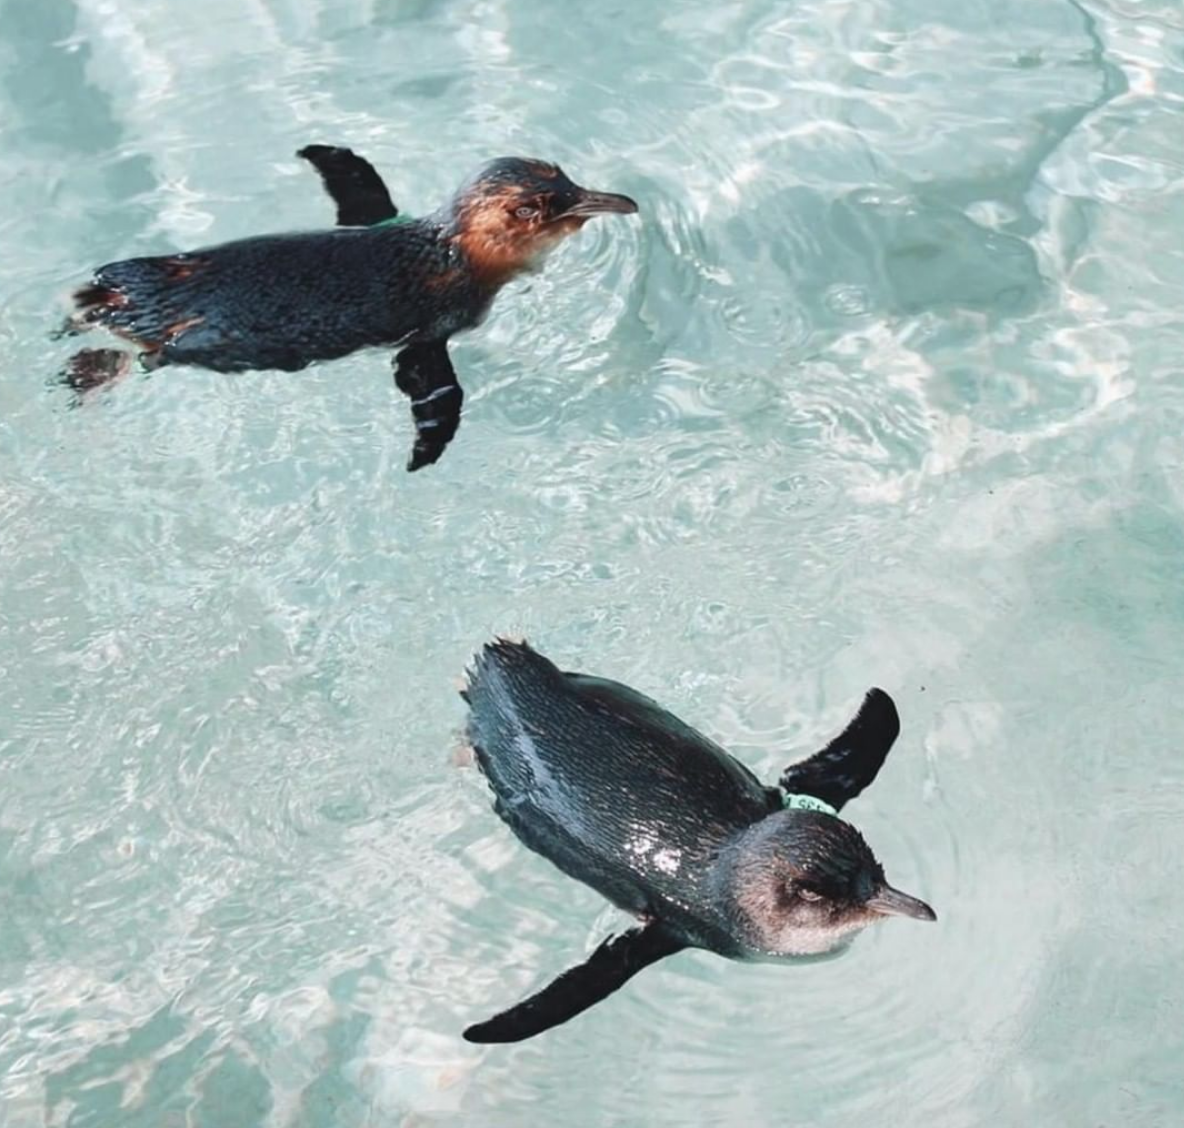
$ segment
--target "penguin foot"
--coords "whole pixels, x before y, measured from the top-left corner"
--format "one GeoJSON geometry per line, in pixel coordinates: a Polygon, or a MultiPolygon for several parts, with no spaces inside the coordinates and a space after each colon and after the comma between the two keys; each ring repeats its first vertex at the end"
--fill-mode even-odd
{"type": "Polygon", "coordinates": [[[465,768],[472,767],[476,761],[476,752],[469,741],[460,738],[453,748],[451,757],[453,766],[459,768],[465,768]]]}
{"type": "Polygon", "coordinates": [[[97,349],[83,349],[70,358],[61,374],[64,383],[80,394],[114,383],[128,374],[132,366],[132,355],[117,349],[101,348],[97,349]]]}

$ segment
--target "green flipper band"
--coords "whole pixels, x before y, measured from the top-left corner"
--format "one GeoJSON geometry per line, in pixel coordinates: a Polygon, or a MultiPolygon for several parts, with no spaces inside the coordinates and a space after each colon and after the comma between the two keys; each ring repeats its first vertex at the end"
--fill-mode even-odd
{"type": "Polygon", "coordinates": [[[838,818],[838,811],[829,804],[813,796],[801,794],[785,794],[784,799],[784,809],[801,809],[818,811],[838,818]]]}
{"type": "Polygon", "coordinates": [[[415,217],[399,214],[393,217],[379,221],[371,225],[376,227],[389,226],[412,222],[415,217]]]}

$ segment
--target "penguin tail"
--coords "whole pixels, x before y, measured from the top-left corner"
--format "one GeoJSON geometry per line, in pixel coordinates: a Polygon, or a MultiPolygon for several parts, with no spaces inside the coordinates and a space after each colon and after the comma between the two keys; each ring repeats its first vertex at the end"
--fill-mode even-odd
{"type": "MultiPolygon", "coordinates": [[[[125,291],[101,278],[101,272],[90,283],[75,290],[72,295],[73,310],[55,334],[55,338],[74,337],[99,325],[108,326],[119,332],[119,328],[114,323],[121,311],[126,315],[131,302],[125,291]]],[[[131,369],[133,358],[129,353],[111,348],[81,349],[70,358],[60,372],[61,381],[81,395],[113,383],[127,375],[131,369]]]]}
{"type": "Polygon", "coordinates": [[[125,308],[129,303],[127,295],[113,287],[97,281],[92,282],[75,290],[72,296],[74,310],[67,318],[56,336],[61,337],[74,336],[89,330],[96,325],[105,324],[117,310],[125,308]]]}
{"type": "MultiPolygon", "coordinates": [[[[521,720],[521,706],[553,667],[549,661],[525,643],[497,637],[483,645],[470,660],[460,692],[468,707],[464,733],[466,744],[472,749],[478,768],[494,785],[495,795],[499,791],[496,781],[509,772],[513,774],[518,753],[513,734],[521,720]]],[[[496,803],[499,815],[506,817],[496,803]]]]}
{"type": "Polygon", "coordinates": [[[480,693],[484,686],[500,675],[511,675],[517,670],[529,670],[539,664],[550,667],[551,663],[531,647],[525,639],[497,636],[492,641],[485,643],[466,669],[460,693],[464,700],[472,704],[474,695],[480,693]]]}
{"type": "Polygon", "coordinates": [[[194,308],[194,286],[201,286],[208,262],[203,258],[183,255],[123,260],[100,267],[90,282],[74,291],[72,298],[74,309],[63,332],[72,335],[100,326],[131,342],[144,352],[153,352],[205,319],[202,310],[194,308]]]}
{"type": "Polygon", "coordinates": [[[105,307],[127,305],[127,296],[113,287],[96,282],[93,282],[76,290],[73,295],[74,304],[80,314],[94,314],[105,307]]]}
{"type": "Polygon", "coordinates": [[[483,645],[470,661],[459,689],[460,695],[472,709],[477,710],[489,702],[491,694],[495,696],[504,691],[508,681],[511,685],[521,677],[537,676],[539,667],[552,668],[552,664],[535,650],[523,639],[514,639],[498,636],[483,645]]]}
{"type": "Polygon", "coordinates": [[[468,734],[470,741],[480,754],[488,738],[498,742],[504,719],[517,716],[536,705],[539,693],[567,692],[564,674],[547,658],[534,649],[524,640],[497,637],[481,647],[468,666],[460,693],[469,707],[468,734]]]}

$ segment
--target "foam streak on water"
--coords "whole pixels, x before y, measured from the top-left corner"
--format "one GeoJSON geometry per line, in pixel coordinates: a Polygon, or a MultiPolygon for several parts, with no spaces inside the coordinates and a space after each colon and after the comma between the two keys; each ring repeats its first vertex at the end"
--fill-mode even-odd
{"type": "Polygon", "coordinates": [[[0,0],[0,1098],[4,1128],[500,1125],[1168,1125],[1182,1118],[1184,788],[1178,703],[1184,653],[1184,375],[1183,17],[1175,0],[779,0],[547,6],[520,0],[0,0]],[[493,815],[478,779],[452,762],[464,711],[453,682],[491,632],[523,633],[559,663],[633,683],[722,741],[767,780],[838,731],[872,683],[896,697],[904,732],[877,785],[848,808],[897,883],[935,905],[938,925],[890,920],[836,960],[804,967],[739,966],[702,953],[668,959],[565,1028],[516,1048],[471,1048],[458,1033],[584,956],[619,917],[519,845],[493,815]],[[451,350],[468,395],[461,432],[438,467],[406,476],[411,420],[378,353],[292,375],[172,371],[128,381],[76,411],[52,378],[66,347],[50,340],[65,292],[101,261],[329,222],[333,211],[293,151],[311,141],[349,143],[375,160],[407,213],[430,209],[484,158],[512,152],[558,160],[578,182],[635,196],[641,217],[595,221],[451,350]]]}

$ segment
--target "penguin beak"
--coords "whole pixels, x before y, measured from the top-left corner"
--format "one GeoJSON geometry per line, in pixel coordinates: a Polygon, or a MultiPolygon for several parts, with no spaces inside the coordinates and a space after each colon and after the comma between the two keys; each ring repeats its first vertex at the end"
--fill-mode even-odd
{"type": "Polygon", "coordinates": [[[600,214],[612,213],[619,214],[633,214],[638,212],[638,204],[626,195],[577,188],[574,203],[565,210],[559,218],[577,217],[586,218],[600,214]]]}
{"type": "Polygon", "coordinates": [[[904,916],[919,920],[936,921],[936,914],[927,903],[897,890],[885,884],[865,903],[867,907],[880,914],[904,916]]]}

